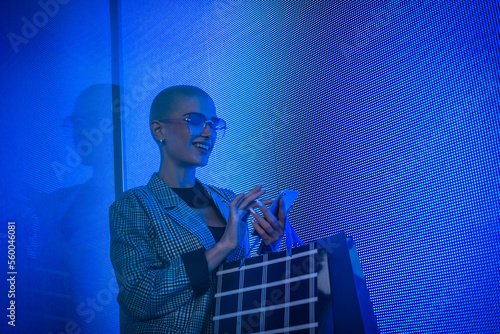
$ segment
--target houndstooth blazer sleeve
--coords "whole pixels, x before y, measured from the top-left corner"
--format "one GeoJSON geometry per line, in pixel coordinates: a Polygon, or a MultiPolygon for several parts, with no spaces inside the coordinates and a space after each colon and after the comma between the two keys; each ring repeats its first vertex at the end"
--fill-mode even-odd
{"type": "MultiPolygon", "coordinates": [[[[196,297],[181,256],[186,253],[201,249],[209,249],[215,245],[215,240],[203,221],[154,174],[147,187],[140,187],[127,191],[110,206],[111,258],[119,286],[118,301],[122,310],[126,313],[130,326],[128,332],[140,332],[145,328],[152,330],[169,329],[186,333],[201,333],[211,326],[211,304],[213,296],[214,282],[206,293],[196,297]]],[[[222,214],[227,219],[230,201],[234,198],[234,193],[228,190],[211,186],[206,186],[222,214]]],[[[247,251],[243,245],[230,254],[228,261],[244,258],[247,251]]]]}
{"type": "MultiPolygon", "coordinates": [[[[126,314],[140,320],[149,320],[171,312],[188,301],[192,294],[188,277],[180,257],[169,258],[159,256],[158,247],[162,248],[155,239],[155,231],[147,210],[143,210],[140,200],[131,195],[114,203],[110,209],[111,235],[111,258],[120,288],[118,299],[120,305],[126,314]]],[[[170,248],[179,248],[178,253],[183,254],[182,245],[167,240],[170,248]]]]}

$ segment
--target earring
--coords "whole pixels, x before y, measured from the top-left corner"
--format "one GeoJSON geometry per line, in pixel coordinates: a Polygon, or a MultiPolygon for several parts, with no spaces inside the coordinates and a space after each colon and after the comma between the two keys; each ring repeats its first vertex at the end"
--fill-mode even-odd
{"type": "Polygon", "coordinates": [[[160,139],[160,141],[159,141],[162,146],[164,139],[160,139]]]}

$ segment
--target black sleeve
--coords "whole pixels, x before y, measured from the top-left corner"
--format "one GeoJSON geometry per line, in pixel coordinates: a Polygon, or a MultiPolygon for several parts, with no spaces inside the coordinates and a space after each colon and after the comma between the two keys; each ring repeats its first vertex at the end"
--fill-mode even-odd
{"type": "Polygon", "coordinates": [[[205,248],[200,248],[194,251],[182,254],[181,257],[185,267],[193,289],[195,296],[200,296],[204,294],[210,287],[210,280],[209,275],[208,264],[205,255],[205,248]]]}

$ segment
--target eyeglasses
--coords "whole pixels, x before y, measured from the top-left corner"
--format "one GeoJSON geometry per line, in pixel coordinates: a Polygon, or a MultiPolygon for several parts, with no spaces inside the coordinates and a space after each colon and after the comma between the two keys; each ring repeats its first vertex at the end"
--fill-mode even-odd
{"type": "Polygon", "coordinates": [[[225,134],[226,126],[226,122],[222,119],[215,117],[210,118],[212,119],[207,119],[204,115],[196,113],[191,113],[188,117],[184,118],[172,119],[161,119],[157,121],[163,122],[167,122],[184,121],[188,122],[188,128],[191,134],[198,136],[202,133],[206,126],[209,125],[210,129],[216,131],[217,137],[219,138],[223,138],[225,134]]]}

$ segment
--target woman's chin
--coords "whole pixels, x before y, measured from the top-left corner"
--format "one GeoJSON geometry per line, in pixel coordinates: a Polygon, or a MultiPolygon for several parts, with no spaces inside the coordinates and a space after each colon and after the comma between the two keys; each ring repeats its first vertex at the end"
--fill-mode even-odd
{"type": "Polygon", "coordinates": [[[203,167],[207,165],[208,163],[208,159],[204,159],[198,166],[199,167],[203,167]]]}
{"type": "Polygon", "coordinates": [[[206,157],[204,157],[200,159],[196,159],[198,160],[193,164],[197,167],[203,167],[207,165],[209,160],[208,156],[206,157]]]}

